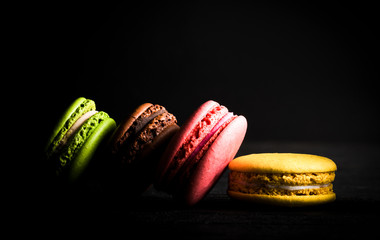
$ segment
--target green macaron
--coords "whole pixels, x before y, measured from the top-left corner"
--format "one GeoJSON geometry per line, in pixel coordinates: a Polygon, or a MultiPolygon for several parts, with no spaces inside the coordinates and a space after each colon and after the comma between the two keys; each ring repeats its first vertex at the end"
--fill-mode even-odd
{"type": "Polygon", "coordinates": [[[100,144],[113,132],[116,127],[115,121],[106,113],[102,111],[96,111],[96,106],[94,101],[82,97],[75,100],[67,109],[64,113],[54,129],[46,148],[46,157],[53,167],[57,176],[70,182],[75,182],[81,175],[89,164],[100,144]]]}

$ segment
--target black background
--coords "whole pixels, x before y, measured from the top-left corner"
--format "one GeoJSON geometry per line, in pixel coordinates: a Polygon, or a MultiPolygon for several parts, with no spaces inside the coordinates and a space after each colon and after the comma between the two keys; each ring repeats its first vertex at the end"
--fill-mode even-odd
{"type": "Polygon", "coordinates": [[[325,229],[337,221],[344,221],[338,227],[341,231],[355,226],[363,219],[371,220],[375,218],[372,211],[379,203],[379,178],[375,175],[379,167],[376,151],[379,145],[378,86],[378,14],[373,2],[347,3],[330,2],[307,3],[231,1],[174,3],[141,1],[120,4],[104,2],[70,2],[22,5],[15,8],[11,20],[17,24],[7,36],[12,55],[8,62],[17,66],[10,76],[10,87],[3,88],[17,96],[8,101],[22,100],[22,106],[7,103],[16,117],[9,129],[17,131],[9,141],[12,153],[19,156],[10,181],[17,184],[13,189],[17,194],[16,208],[22,209],[15,217],[30,219],[44,211],[54,220],[61,217],[78,214],[82,217],[87,214],[97,219],[100,207],[105,218],[124,217],[128,225],[134,221],[170,231],[174,222],[183,221],[182,229],[197,235],[197,231],[192,231],[193,225],[207,237],[216,236],[220,239],[237,233],[258,234],[264,236],[281,236],[285,233],[292,235],[302,225],[303,231],[325,229]],[[63,110],[79,95],[95,100],[98,110],[106,111],[118,122],[143,101],[161,104],[177,117],[180,126],[203,101],[213,99],[226,106],[234,113],[244,115],[248,121],[248,131],[240,154],[266,151],[271,152],[302,152],[324,155],[335,159],[341,175],[337,175],[337,202],[326,207],[297,210],[231,204],[225,194],[226,176],[221,179],[213,194],[195,209],[175,205],[171,198],[151,190],[132,212],[128,206],[101,207],[98,200],[83,212],[78,207],[71,210],[70,199],[63,202],[51,197],[45,182],[44,163],[40,161],[47,138],[63,110]],[[236,225],[228,225],[229,221],[235,221],[236,225]],[[20,142],[19,136],[28,136],[20,142]]]}
{"type": "Polygon", "coordinates": [[[34,13],[33,35],[24,36],[33,41],[26,58],[33,67],[31,74],[35,80],[30,82],[32,87],[38,86],[37,90],[31,93],[33,99],[38,99],[51,110],[46,129],[53,125],[62,110],[76,97],[83,96],[95,100],[99,109],[107,112],[118,121],[139,104],[149,102],[161,104],[177,116],[180,125],[203,102],[210,99],[216,100],[236,113],[247,117],[249,125],[247,140],[374,141],[378,141],[379,130],[377,104],[378,56],[377,16],[374,5],[367,3],[292,3],[272,2],[263,4],[238,1],[171,3],[139,1],[121,4],[101,3],[76,3],[54,4],[34,13]]]}

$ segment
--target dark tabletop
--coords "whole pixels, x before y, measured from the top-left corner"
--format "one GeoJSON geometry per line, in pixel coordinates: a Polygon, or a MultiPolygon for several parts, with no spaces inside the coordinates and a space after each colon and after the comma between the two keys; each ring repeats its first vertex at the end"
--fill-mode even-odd
{"type": "Polygon", "coordinates": [[[61,233],[74,229],[83,229],[84,224],[89,224],[92,233],[104,232],[108,234],[121,233],[130,234],[135,233],[141,236],[152,236],[177,237],[179,233],[182,239],[231,239],[262,236],[269,237],[294,237],[307,235],[328,237],[351,236],[359,236],[365,232],[370,232],[379,235],[374,223],[378,222],[377,213],[379,209],[380,191],[378,144],[350,143],[258,142],[243,143],[238,155],[265,152],[291,152],[315,154],[325,156],[334,160],[338,167],[334,187],[337,197],[336,201],[332,203],[318,206],[296,208],[276,207],[242,202],[230,199],[226,193],[228,170],[226,170],[220,179],[204,200],[192,207],[188,207],[178,204],[171,196],[156,190],[152,187],[145,192],[140,198],[133,202],[121,201],[102,195],[93,194],[84,198],[81,194],[68,195],[64,198],[57,198],[45,192],[42,196],[31,196],[35,201],[28,205],[29,211],[22,217],[24,222],[41,223],[42,230],[50,229],[61,233]],[[67,219],[71,219],[71,227],[66,226],[67,219]],[[35,219],[36,215],[41,217],[39,221],[35,219]]]}

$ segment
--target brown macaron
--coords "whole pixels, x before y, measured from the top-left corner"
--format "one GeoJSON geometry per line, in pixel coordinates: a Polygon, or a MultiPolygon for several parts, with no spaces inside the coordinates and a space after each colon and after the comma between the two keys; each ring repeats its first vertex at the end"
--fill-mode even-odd
{"type": "Polygon", "coordinates": [[[145,103],[141,105],[118,126],[110,140],[110,149],[112,157],[112,166],[114,174],[113,178],[114,182],[113,184],[117,191],[123,192],[128,195],[132,195],[141,194],[152,184],[154,175],[158,162],[170,139],[179,129],[176,118],[173,114],[169,113],[163,106],[149,103],[145,103]]]}

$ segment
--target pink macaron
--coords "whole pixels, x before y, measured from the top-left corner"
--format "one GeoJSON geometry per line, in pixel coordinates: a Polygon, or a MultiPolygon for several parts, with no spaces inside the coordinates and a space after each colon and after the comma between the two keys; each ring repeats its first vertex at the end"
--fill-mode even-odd
{"type": "Polygon", "coordinates": [[[238,151],[244,138],[247,128],[247,121],[245,117],[235,115],[225,107],[214,101],[210,100],[201,105],[191,116],[171,140],[159,163],[155,186],[158,190],[163,190],[172,194],[178,199],[188,205],[193,205],[200,201],[209,191],[221,175],[228,164],[234,157],[238,151]]]}

